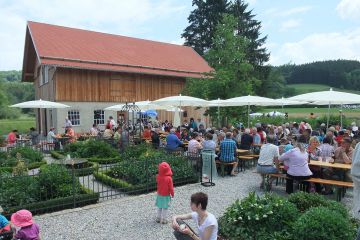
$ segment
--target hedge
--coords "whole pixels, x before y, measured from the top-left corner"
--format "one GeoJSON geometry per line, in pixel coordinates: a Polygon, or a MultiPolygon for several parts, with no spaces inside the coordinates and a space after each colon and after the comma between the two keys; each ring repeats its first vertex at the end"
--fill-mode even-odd
{"type": "Polygon", "coordinates": [[[121,158],[117,157],[115,158],[85,158],[90,162],[94,162],[100,164],[108,164],[117,163],[121,161],[121,158]]]}
{"type": "MultiPolygon", "coordinates": [[[[113,178],[107,175],[110,171],[111,170],[106,170],[108,171],[104,171],[94,172],[94,176],[96,180],[101,182],[120,191],[131,195],[132,194],[140,194],[156,190],[157,186],[155,181],[151,181],[150,180],[148,184],[141,184],[133,185],[123,180],[119,179],[113,178]]],[[[193,177],[195,178],[188,178],[184,181],[177,182],[175,178],[174,180],[174,184],[175,186],[179,186],[190,183],[194,183],[198,182],[198,177],[193,177]]]]}
{"type": "Polygon", "coordinates": [[[30,211],[34,214],[41,214],[56,211],[72,208],[74,207],[74,198],[75,200],[75,207],[80,207],[91,204],[97,203],[101,194],[93,192],[90,190],[82,187],[82,194],[78,194],[78,195],[60,198],[50,199],[51,200],[37,202],[24,205],[15,207],[12,207],[5,209],[3,215],[10,217],[12,213],[22,209],[26,209],[30,211]]]}
{"type": "MultiPolygon", "coordinates": [[[[48,163],[44,160],[40,162],[38,162],[30,163],[30,164],[26,166],[29,170],[35,169],[38,168],[43,165],[47,164],[48,163]]],[[[13,167],[0,167],[0,173],[3,172],[8,173],[12,173],[13,171],[13,167]]]]}
{"type": "Polygon", "coordinates": [[[74,168],[75,172],[75,175],[78,176],[85,176],[90,175],[94,173],[94,171],[97,171],[99,167],[99,164],[97,163],[89,162],[87,163],[91,166],[85,168],[75,169],[74,168]]]}
{"type": "Polygon", "coordinates": [[[55,158],[53,159],[58,159],[58,160],[66,158],[65,157],[65,156],[59,152],[57,151],[51,151],[50,153],[51,157],[55,158]]]}

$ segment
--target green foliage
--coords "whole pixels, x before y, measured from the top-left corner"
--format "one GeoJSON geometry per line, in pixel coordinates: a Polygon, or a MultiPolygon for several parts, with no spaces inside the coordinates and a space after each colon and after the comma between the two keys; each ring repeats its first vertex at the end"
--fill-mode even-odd
{"type": "Polygon", "coordinates": [[[310,63],[298,65],[293,64],[289,64],[277,67],[281,71],[284,76],[287,83],[290,84],[294,84],[298,83],[323,84],[338,88],[356,90],[360,90],[360,80],[359,76],[360,62],[353,60],[330,60],[328,61],[321,61],[310,63]]]}
{"type": "Polygon", "coordinates": [[[250,193],[248,197],[242,200],[238,200],[227,209],[224,214],[219,220],[219,230],[221,235],[227,239],[252,239],[261,240],[265,239],[288,240],[296,239],[317,240],[323,239],[327,240],[338,239],[354,239],[355,234],[358,224],[350,216],[348,211],[341,203],[329,200],[317,194],[299,192],[290,195],[288,200],[277,196],[269,195],[262,197],[255,196],[255,193],[250,193]]]}
{"type": "Polygon", "coordinates": [[[21,206],[25,204],[36,202],[38,200],[39,192],[39,186],[36,177],[23,176],[15,177],[9,174],[2,174],[0,177],[0,205],[4,208],[8,206],[21,206]]]}
{"type": "Polygon", "coordinates": [[[306,212],[295,222],[293,236],[297,238],[294,239],[303,240],[338,240],[336,239],[353,240],[355,237],[355,233],[349,221],[337,212],[332,210],[325,207],[316,207],[312,208],[306,212]]]}
{"type": "Polygon", "coordinates": [[[29,147],[18,147],[16,148],[15,148],[10,152],[9,157],[15,158],[17,154],[21,154],[21,159],[23,159],[24,160],[26,164],[28,164],[36,162],[40,162],[43,160],[43,156],[41,152],[35,150],[29,147]]]}
{"type": "Polygon", "coordinates": [[[18,160],[16,165],[13,169],[13,175],[16,176],[24,176],[28,175],[28,168],[26,166],[25,162],[22,160],[18,160]]]}
{"type": "Polygon", "coordinates": [[[193,0],[192,5],[194,9],[190,14],[188,18],[189,26],[185,28],[184,32],[182,33],[181,37],[185,39],[185,45],[193,47],[196,52],[203,56],[206,51],[211,48],[214,35],[215,31],[215,28],[222,19],[222,14],[228,11],[229,4],[228,0],[210,1],[197,0],[193,0]]]}
{"type": "Polygon", "coordinates": [[[40,168],[39,179],[39,184],[41,188],[41,196],[46,199],[57,197],[64,197],[72,195],[74,193],[78,193],[80,188],[79,187],[80,184],[77,179],[73,179],[73,178],[69,170],[65,166],[57,164],[53,164],[49,165],[45,165],[40,168]],[[75,185],[74,192],[73,191],[73,180],[75,185]]]}
{"type": "Polygon", "coordinates": [[[114,158],[118,156],[119,156],[119,154],[116,149],[112,147],[107,143],[102,141],[92,140],[93,139],[85,141],[77,142],[76,142],[69,144],[64,147],[65,154],[69,154],[73,157],[88,158],[114,158]]]}
{"type": "Polygon", "coordinates": [[[225,237],[229,239],[255,239],[259,240],[266,239],[280,239],[279,236],[286,238],[288,233],[299,214],[294,204],[290,203],[286,199],[272,195],[266,195],[261,198],[256,196],[255,193],[250,193],[249,196],[241,201],[238,200],[228,208],[219,221],[219,225],[220,233],[225,237]]]}

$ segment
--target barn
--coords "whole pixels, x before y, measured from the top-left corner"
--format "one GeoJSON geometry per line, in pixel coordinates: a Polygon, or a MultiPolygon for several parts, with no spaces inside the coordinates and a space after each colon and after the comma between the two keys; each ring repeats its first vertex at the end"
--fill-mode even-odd
{"type": "MultiPolygon", "coordinates": [[[[72,121],[75,131],[80,132],[88,131],[93,123],[104,125],[108,117],[121,118],[127,117],[125,112],[103,111],[106,107],[116,104],[128,102],[151,100],[179,94],[182,90],[187,78],[204,78],[206,74],[212,70],[204,59],[190,47],[123,36],[28,21],[26,31],[22,75],[22,81],[34,83],[36,99],[41,99],[63,103],[72,107],[67,109],[44,109],[36,113],[37,118],[42,117],[43,132],[47,132],[51,125],[59,131],[63,127],[66,116],[72,121]]],[[[185,109],[188,117],[200,117],[203,110],[185,109]]],[[[164,111],[159,114],[160,120],[172,119],[172,113],[164,111]]],[[[38,125],[41,120],[37,119],[38,125]]]]}

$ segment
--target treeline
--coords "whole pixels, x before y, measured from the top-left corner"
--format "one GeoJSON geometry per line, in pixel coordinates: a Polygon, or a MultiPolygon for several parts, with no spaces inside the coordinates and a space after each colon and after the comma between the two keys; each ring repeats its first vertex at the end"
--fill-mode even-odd
{"type": "Polygon", "coordinates": [[[311,83],[314,84],[323,84],[338,88],[356,90],[360,90],[360,62],[353,60],[331,60],[327,61],[322,61],[298,65],[292,64],[283,65],[274,68],[279,71],[287,84],[311,83]]]}
{"type": "Polygon", "coordinates": [[[34,88],[32,83],[25,83],[21,82],[21,71],[17,71],[13,70],[14,71],[0,71],[0,119],[12,119],[17,118],[23,113],[27,114],[31,114],[34,112],[30,109],[26,109],[10,108],[9,105],[15,104],[21,102],[27,101],[34,100],[35,96],[34,88]]]}

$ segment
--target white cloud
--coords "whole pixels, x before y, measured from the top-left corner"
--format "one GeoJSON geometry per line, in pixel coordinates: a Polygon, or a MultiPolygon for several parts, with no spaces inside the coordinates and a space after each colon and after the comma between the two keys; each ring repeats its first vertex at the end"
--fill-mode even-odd
{"type": "Polygon", "coordinates": [[[360,1],[358,0],[341,0],[341,2],[337,5],[336,9],[338,13],[342,18],[347,19],[360,19],[360,1]]]}
{"type": "Polygon", "coordinates": [[[301,20],[297,19],[292,19],[288,20],[282,23],[279,30],[282,32],[287,32],[285,31],[291,30],[297,28],[301,26],[301,20]]]}
{"type": "Polygon", "coordinates": [[[162,19],[167,20],[177,13],[185,10],[185,6],[177,4],[172,0],[111,0],[102,0],[101,2],[97,0],[55,0],[51,1],[43,0],[29,0],[10,1],[0,0],[0,24],[1,28],[0,35],[0,70],[13,69],[21,69],[25,35],[26,20],[31,20],[53,24],[99,31],[138,37],[153,30],[151,26],[146,25],[149,21],[162,19]]]}
{"type": "Polygon", "coordinates": [[[264,14],[271,17],[287,17],[295,15],[297,15],[305,13],[309,11],[314,7],[311,6],[301,6],[299,7],[287,9],[283,9],[276,7],[270,8],[266,10],[265,10],[264,14]]]}
{"type": "Polygon", "coordinates": [[[292,42],[286,43],[276,50],[272,49],[269,63],[275,65],[286,64],[284,63],[293,62],[298,64],[316,61],[335,59],[351,59],[360,60],[360,28],[359,28],[352,31],[327,33],[312,34],[297,42],[292,42]]]}
{"type": "Polygon", "coordinates": [[[302,7],[298,7],[289,9],[282,11],[281,16],[291,16],[293,15],[300,14],[310,11],[312,8],[312,6],[300,6],[302,7]]]}

